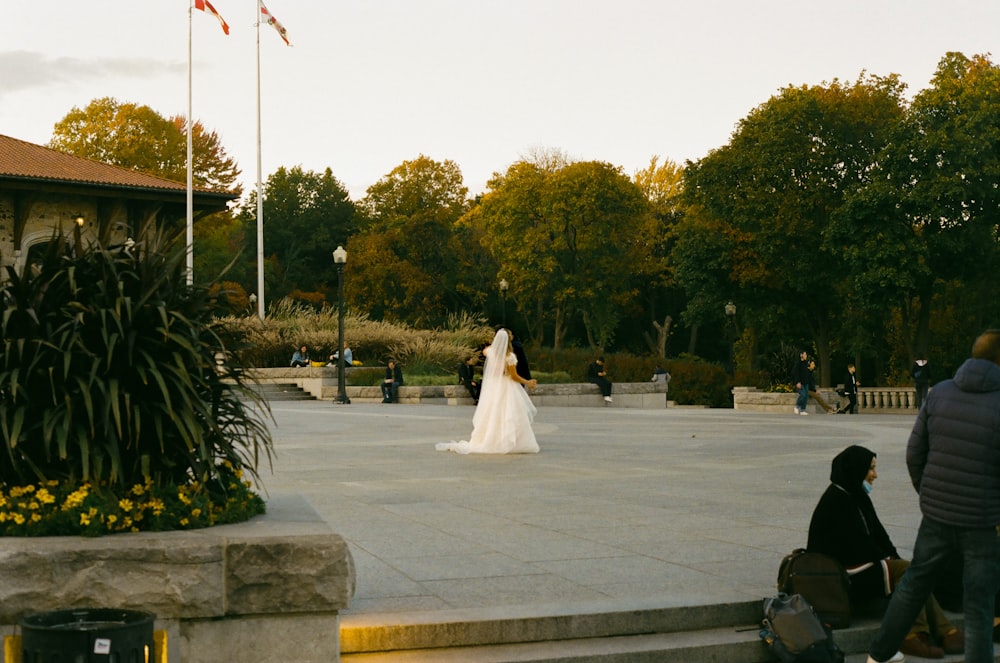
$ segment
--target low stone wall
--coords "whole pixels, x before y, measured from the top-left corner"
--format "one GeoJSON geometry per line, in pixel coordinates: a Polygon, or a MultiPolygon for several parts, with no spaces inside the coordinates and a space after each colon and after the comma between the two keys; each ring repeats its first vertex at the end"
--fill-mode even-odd
{"type": "MultiPolygon", "coordinates": [[[[613,403],[606,403],[601,396],[597,386],[590,383],[570,383],[566,384],[540,384],[530,392],[533,403],[537,406],[602,407],[611,407],[641,409],[661,409],[669,406],[665,390],[659,390],[651,383],[623,383],[613,385],[613,403]]],[[[465,387],[460,385],[404,386],[398,389],[398,402],[412,404],[470,405],[474,404],[465,387]]],[[[381,387],[377,386],[359,387],[348,386],[345,391],[352,402],[365,403],[377,403],[382,401],[381,387]]],[[[332,399],[336,397],[337,387],[323,393],[322,399],[332,399]]]]}
{"type": "MultiPolygon", "coordinates": [[[[858,412],[869,414],[916,414],[914,388],[871,387],[858,389],[858,412]]],[[[792,413],[798,394],[790,393],[763,392],[754,387],[733,387],[734,409],[741,410],[782,413],[792,413]]],[[[845,406],[849,399],[838,395],[834,389],[819,389],[820,395],[831,405],[836,407],[838,403],[845,406]]],[[[823,413],[820,407],[811,397],[807,410],[812,413],[823,413]]]]}
{"type": "MultiPolygon", "coordinates": [[[[613,402],[609,404],[604,402],[596,385],[590,383],[540,384],[531,392],[533,402],[539,406],[551,406],[610,407],[644,409],[664,408],[672,405],[667,399],[667,387],[665,383],[644,382],[640,383],[615,383],[612,392],[613,402]]],[[[279,383],[294,384],[321,400],[334,400],[338,394],[337,367],[303,367],[299,368],[259,368],[249,371],[250,377],[262,383],[279,383]]],[[[399,403],[424,404],[471,405],[473,401],[464,386],[457,385],[401,386],[398,391],[399,403]]],[[[351,402],[368,403],[382,402],[381,386],[358,386],[346,385],[346,393],[351,402]]],[[[371,367],[355,368],[345,368],[345,376],[349,378],[352,371],[371,367]]]]}
{"type": "Polygon", "coordinates": [[[313,663],[339,661],[339,611],[346,608],[355,588],[355,567],[344,538],[332,532],[303,498],[293,495],[268,499],[268,513],[246,523],[180,532],[117,534],[99,538],[66,537],[4,538],[0,544],[0,638],[18,634],[20,619],[28,614],[69,608],[111,608],[149,611],[157,616],[155,628],[166,632],[169,663],[271,663],[282,660],[313,663]]]}

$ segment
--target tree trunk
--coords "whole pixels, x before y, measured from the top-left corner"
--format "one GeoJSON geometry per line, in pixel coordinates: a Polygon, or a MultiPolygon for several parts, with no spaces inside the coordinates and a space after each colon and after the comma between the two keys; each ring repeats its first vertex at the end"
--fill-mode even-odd
{"type": "Polygon", "coordinates": [[[666,358],[666,353],[667,343],[672,322],[672,316],[667,315],[662,325],[655,320],[651,322],[657,332],[656,348],[653,348],[659,358],[666,358]]]}
{"type": "Polygon", "coordinates": [[[692,355],[696,355],[696,349],[698,333],[699,325],[696,324],[691,326],[690,331],[690,335],[688,349],[688,354],[692,355]]]}

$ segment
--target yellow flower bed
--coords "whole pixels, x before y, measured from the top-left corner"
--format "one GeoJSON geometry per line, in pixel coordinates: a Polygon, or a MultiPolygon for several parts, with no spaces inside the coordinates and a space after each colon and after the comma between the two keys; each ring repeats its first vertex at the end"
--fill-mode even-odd
{"type": "Polygon", "coordinates": [[[193,529],[226,523],[241,522],[265,511],[264,501],[252,490],[250,482],[243,480],[242,472],[225,463],[219,467],[219,478],[208,487],[194,481],[181,485],[156,486],[151,480],[128,487],[49,481],[20,486],[0,485],[0,536],[42,536],[75,535],[98,536],[109,533],[193,529]]]}

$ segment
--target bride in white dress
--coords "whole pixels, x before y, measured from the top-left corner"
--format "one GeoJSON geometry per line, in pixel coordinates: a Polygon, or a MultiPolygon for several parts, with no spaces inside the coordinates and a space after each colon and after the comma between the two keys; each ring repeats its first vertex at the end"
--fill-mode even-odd
{"type": "Polygon", "coordinates": [[[517,361],[510,344],[510,333],[505,329],[500,329],[496,333],[490,346],[484,349],[485,360],[480,398],[473,417],[473,430],[469,440],[435,444],[438,451],[453,451],[463,454],[477,453],[484,454],[536,453],[539,449],[531,425],[537,411],[523,385],[533,388],[538,384],[536,380],[525,380],[516,373],[517,361]]]}

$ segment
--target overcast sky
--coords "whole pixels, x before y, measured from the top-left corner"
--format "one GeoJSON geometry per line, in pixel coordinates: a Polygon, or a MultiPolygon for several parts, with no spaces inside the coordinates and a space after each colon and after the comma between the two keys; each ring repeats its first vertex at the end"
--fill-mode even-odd
{"type": "MultiPolygon", "coordinates": [[[[947,51],[1000,54],[1000,0],[842,0],[838,2],[775,0],[322,0],[264,0],[272,14],[285,25],[293,46],[288,48],[270,26],[260,26],[263,179],[282,166],[322,171],[329,166],[356,199],[394,167],[419,155],[457,162],[472,194],[482,191],[489,177],[537,149],[557,149],[578,160],[606,160],[632,174],[656,155],[684,163],[727,143],[736,123],[784,86],[856,79],[863,72],[900,75],[911,95],[927,86],[939,60],[947,51]]],[[[187,113],[188,0],[4,0],[0,45],[0,133],[35,143],[46,144],[56,123],[70,110],[103,96],[148,105],[164,116],[187,113]]],[[[211,15],[193,12],[193,116],[220,135],[225,150],[238,161],[247,190],[256,181],[256,0],[211,0],[231,28],[227,37],[211,15]]]]}

